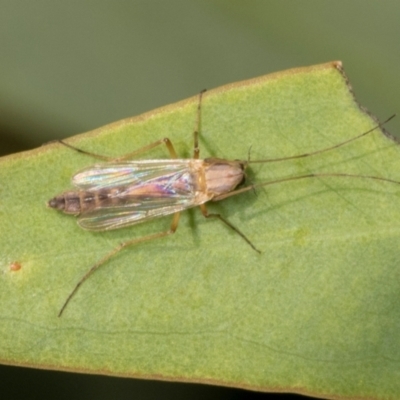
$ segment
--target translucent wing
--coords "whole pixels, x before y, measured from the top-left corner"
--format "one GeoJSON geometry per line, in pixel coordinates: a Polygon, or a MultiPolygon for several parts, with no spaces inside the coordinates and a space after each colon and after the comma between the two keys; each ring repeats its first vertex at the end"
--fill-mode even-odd
{"type": "Polygon", "coordinates": [[[82,228],[95,231],[110,230],[121,228],[133,225],[159,217],[175,213],[194,206],[197,205],[192,202],[187,202],[184,204],[171,204],[169,205],[161,204],[156,205],[155,203],[146,201],[141,203],[131,204],[124,207],[98,209],[87,213],[81,214],[78,218],[78,223],[82,228]],[[149,207],[150,202],[153,204],[149,207]]]}
{"type": "Polygon", "coordinates": [[[174,173],[189,168],[189,160],[181,159],[177,160],[149,160],[125,162],[98,164],[82,170],[73,176],[72,183],[81,189],[93,191],[102,189],[111,188],[118,186],[132,185],[138,182],[142,182],[162,176],[169,173],[174,173]]]}
{"type": "Polygon", "coordinates": [[[73,183],[84,191],[89,192],[97,199],[96,206],[89,211],[81,213],[78,218],[78,223],[82,228],[90,230],[110,230],[132,225],[165,215],[171,214],[200,204],[196,195],[198,183],[196,174],[192,169],[193,160],[146,160],[136,162],[112,163],[101,165],[96,165],[80,172],[74,176],[73,183]]]}

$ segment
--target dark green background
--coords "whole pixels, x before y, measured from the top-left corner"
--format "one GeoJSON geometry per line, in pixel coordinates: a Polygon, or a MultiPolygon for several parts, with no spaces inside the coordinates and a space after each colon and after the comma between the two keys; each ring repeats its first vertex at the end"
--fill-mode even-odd
{"type": "MultiPolygon", "coordinates": [[[[400,40],[400,2],[393,0],[374,1],[368,0],[303,1],[277,0],[202,0],[107,0],[0,0],[0,154],[32,148],[52,139],[67,137],[195,95],[203,88],[210,88],[284,69],[342,59],[359,101],[382,120],[400,109],[400,40]]],[[[95,399],[236,399],[249,398],[249,392],[205,386],[134,380],[40,371],[10,367],[1,367],[2,394],[8,399],[38,398],[95,399]]],[[[390,123],[389,132],[400,133],[400,117],[390,123]]],[[[270,398],[270,394],[251,394],[255,399],[270,398]]]]}

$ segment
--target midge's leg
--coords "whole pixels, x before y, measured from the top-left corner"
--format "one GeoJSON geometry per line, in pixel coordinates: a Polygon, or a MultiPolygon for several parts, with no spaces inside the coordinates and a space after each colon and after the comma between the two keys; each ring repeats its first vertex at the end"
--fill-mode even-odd
{"type": "Polygon", "coordinates": [[[257,249],[249,239],[237,228],[227,220],[219,214],[215,213],[208,213],[207,209],[205,205],[206,204],[203,204],[199,206],[204,217],[209,218],[217,218],[230,228],[245,240],[256,252],[261,253],[261,251],[257,249]]]}
{"type": "Polygon", "coordinates": [[[71,145],[61,140],[55,141],[80,153],[94,157],[100,159],[107,161],[121,161],[129,159],[134,157],[140,154],[148,151],[160,145],[165,144],[170,154],[171,158],[176,159],[177,155],[172,143],[169,138],[163,138],[141,148],[129,153],[125,154],[120,157],[112,157],[98,154],[86,151],[71,145]]]}
{"type": "MultiPolygon", "coordinates": [[[[259,253],[261,253],[244,234],[221,215],[216,213],[208,213],[206,206],[203,204],[199,206],[204,217],[209,218],[216,218],[221,221],[245,240],[253,249],[259,253]]],[[[200,154],[199,143],[198,139],[199,135],[201,119],[201,109],[202,95],[206,90],[200,91],[197,112],[197,116],[196,125],[194,131],[194,147],[193,158],[198,159],[200,154]]]]}
{"type": "Polygon", "coordinates": [[[169,230],[167,231],[161,232],[130,240],[123,243],[116,247],[90,268],[85,275],[81,278],[67,298],[59,312],[58,317],[60,317],[68,304],[72,298],[76,293],[82,284],[102,265],[122,250],[130,246],[138,244],[147,241],[164,237],[175,233],[179,223],[180,213],[175,213],[169,230]]]}
{"type": "MultiPolygon", "coordinates": [[[[140,154],[148,151],[160,145],[165,144],[169,152],[172,159],[178,158],[177,154],[169,138],[163,138],[141,148],[129,153],[123,155],[119,157],[112,157],[90,152],[76,147],[71,145],[67,143],[62,140],[56,140],[53,142],[57,142],[65,146],[78,152],[89,156],[107,161],[120,161],[127,160],[136,156],[140,154]]],[[[197,115],[195,127],[193,135],[194,137],[194,143],[193,158],[198,159],[200,154],[199,143],[198,139],[200,127],[201,119],[201,104],[203,93],[207,90],[202,90],[199,95],[199,99],[197,109],[197,115]]]]}
{"type": "Polygon", "coordinates": [[[193,158],[195,159],[199,159],[200,153],[199,144],[199,140],[198,140],[200,128],[201,120],[201,105],[203,93],[207,90],[205,89],[200,92],[199,97],[197,109],[197,117],[195,126],[193,134],[194,138],[194,143],[193,158]]]}

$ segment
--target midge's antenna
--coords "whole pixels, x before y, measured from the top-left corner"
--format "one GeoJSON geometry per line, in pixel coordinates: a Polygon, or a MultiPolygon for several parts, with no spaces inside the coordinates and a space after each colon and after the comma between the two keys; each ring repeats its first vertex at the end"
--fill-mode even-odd
{"type": "Polygon", "coordinates": [[[168,138],[161,139],[135,151],[127,153],[117,158],[95,154],[89,151],[77,148],[60,140],[60,143],[83,154],[89,155],[107,161],[103,164],[96,164],[75,174],[73,178],[75,190],[69,190],[54,197],[47,202],[48,207],[76,216],[80,227],[93,231],[103,231],[121,228],[152,220],[157,217],[173,215],[170,229],[125,241],[103,255],[80,279],[64,301],[58,315],[61,316],[68,304],[85,281],[101,266],[105,264],[118,253],[128,247],[171,235],[177,230],[181,211],[198,206],[204,217],[218,219],[243,239],[254,250],[260,253],[248,237],[221,215],[216,213],[209,213],[205,203],[212,201],[218,201],[259,187],[308,178],[337,177],[378,180],[379,181],[400,184],[400,181],[377,176],[348,174],[344,172],[322,173],[312,173],[257,183],[239,188],[245,177],[245,169],[250,164],[275,162],[312,156],[338,148],[363,137],[379,128],[392,119],[394,115],[366,132],[333,146],[308,153],[280,158],[260,160],[250,160],[250,148],[248,154],[248,160],[227,160],[220,158],[212,158],[200,159],[199,138],[201,110],[202,91],[199,96],[197,108],[196,124],[193,134],[193,154],[191,159],[179,159],[172,143],[168,138]],[[139,154],[150,150],[160,145],[165,145],[171,159],[131,160],[139,154]]]}
{"type": "Polygon", "coordinates": [[[381,123],[380,123],[369,130],[365,132],[354,137],[332,146],[309,153],[305,153],[297,155],[270,159],[254,160],[249,159],[248,164],[274,162],[287,161],[287,160],[303,158],[320,154],[325,152],[330,151],[343,146],[361,138],[369,134],[382,127],[396,116],[396,114],[391,115],[391,116],[381,123]]]}
{"type": "Polygon", "coordinates": [[[275,180],[249,185],[245,187],[241,188],[229,193],[225,193],[217,196],[213,198],[213,201],[219,201],[235,195],[266,186],[292,181],[310,178],[342,177],[375,180],[385,182],[392,183],[400,185],[400,181],[390,179],[377,176],[367,175],[362,175],[342,173],[309,173],[311,174],[299,175],[291,177],[287,177],[275,180]]]}
{"type": "MultiPolygon", "coordinates": [[[[265,182],[258,183],[249,185],[245,187],[237,189],[231,192],[222,194],[214,197],[212,201],[220,201],[229,197],[262,187],[292,181],[311,178],[342,177],[349,178],[366,179],[398,184],[400,185],[400,181],[372,175],[351,174],[345,173],[308,173],[310,174],[299,175],[291,177],[287,177],[265,182]]],[[[279,158],[256,160],[250,160],[250,148],[249,153],[248,160],[246,164],[278,162],[318,155],[325,152],[330,151],[343,146],[361,138],[369,134],[382,127],[396,116],[395,113],[384,121],[378,124],[369,130],[345,141],[323,149],[317,150],[313,152],[279,158]]]]}

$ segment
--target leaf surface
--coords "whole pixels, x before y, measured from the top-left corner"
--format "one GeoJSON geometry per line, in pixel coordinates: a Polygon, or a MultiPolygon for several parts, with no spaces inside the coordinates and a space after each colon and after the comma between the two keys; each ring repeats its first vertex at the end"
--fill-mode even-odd
{"type": "MultiPolygon", "coordinates": [[[[84,283],[59,319],[56,314],[79,279],[97,261],[121,242],[169,229],[170,216],[130,228],[107,232],[88,232],[79,228],[74,218],[46,208],[46,201],[70,187],[70,179],[77,171],[98,161],[56,143],[0,159],[0,358],[3,363],[46,368],[135,377],[210,383],[270,391],[290,391],[324,397],[365,398],[397,398],[400,392],[400,309],[399,305],[400,282],[399,252],[400,244],[400,185],[364,179],[336,177],[302,179],[263,187],[207,206],[210,212],[220,213],[241,230],[262,253],[255,253],[242,238],[217,221],[206,220],[196,208],[183,213],[176,235],[128,248],[106,263],[84,283]]],[[[203,98],[200,142],[201,156],[246,160],[251,146],[251,159],[275,158],[310,152],[337,144],[372,128],[377,123],[357,105],[338,62],[273,74],[207,92],[203,98]]],[[[170,138],[181,158],[192,157],[197,97],[133,118],[127,119],[70,139],[69,143],[88,151],[117,157],[166,136],[170,138]]],[[[360,140],[323,154],[284,162],[252,165],[248,171],[248,181],[255,183],[311,173],[343,173],[380,176],[400,181],[400,147],[391,137],[378,129],[360,140]]],[[[166,149],[160,146],[140,158],[168,158],[166,149]]]]}

